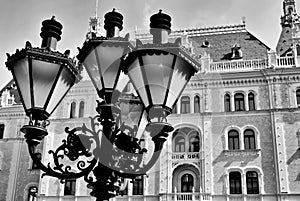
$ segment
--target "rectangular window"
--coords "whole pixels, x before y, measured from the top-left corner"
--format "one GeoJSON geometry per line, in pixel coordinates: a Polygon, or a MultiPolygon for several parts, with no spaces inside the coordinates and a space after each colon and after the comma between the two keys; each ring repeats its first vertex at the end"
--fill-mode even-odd
{"type": "Polygon", "coordinates": [[[247,194],[259,194],[258,176],[258,174],[257,173],[253,171],[250,171],[246,173],[246,177],[247,189],[247,194]]]}
{"type": "Polygon", "coordinates": [[[76,184],[76,180],[74,179],[67,179],[65,182],[64,191],[64,195],[75,195],[76,184]]]}
{"type": "Polygon", "coordinates": [[[133,190],[132,194],[135,195],[143,195],[143,176],[140,176],[136,178],[133,183],[133,190]]]}
{"type": "Polygon", "coordinates": [[[229,175],[229,180],[230,190],[230,194],[241,194],[242,192],[241,178],[241,174],[238,172],[230,172],[229,175]]]}
{"type": "Polygon", "coordinates": [[[0,124],[0,139],[3,139],[4,134],[4,130],[5,126],[4,124],[0,124]]]}

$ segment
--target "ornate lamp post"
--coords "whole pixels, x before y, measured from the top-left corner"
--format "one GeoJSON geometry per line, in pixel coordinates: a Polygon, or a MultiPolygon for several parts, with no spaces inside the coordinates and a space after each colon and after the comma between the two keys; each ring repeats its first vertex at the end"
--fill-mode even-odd
{"type": "Polygon", "coordinates": [[[29,124],[23,126],[21,130],[25,135],[31,157],[44,172],[43,176],[47,175],[56,177],[62,180],[69,178],[78,178],[83,176],[87,183],[87,187],[92,189],[91,194],[99,200],[106,200],[117,195],[121,185],[121,178],[133,178],[143,175],[154,165],[158,158],[169,133],[174,129],[167,121],[167,116],[171,113],[171,109],[181,94],[193,74],[197,72],[196,64],[192,57],[180,45],[180,39],[173,43],[168,43],[167,39],[170,32],[171,22],[171,17],[160,12],[151,17],[150,31],[153,35],[153,44],[143,44],[137,39],[135,48],[130,44],[127,37],[119,37],[118,33],[122,30],[123,16],[114,10],[105,15],[105,23],[104,27],[107,31],[106,37],[98,37],[94,35],[84,43],[77,57],[81,66],[85,67],[100,99],[96,109],[99,114],[91,119],[91,124],[89,128],[84,124],[73,129],[66,128],[67,138],[55,151],[49,150],[55,164],[44,165],[36,156],[35,148],[48,133],[46,127],[50,124],[47,120],[72,86],[80,79],[80,68],[69,57],[69,50],[63,54],[55,51],[56,42],[60,40],[62,25],[54,19],[44,21],[41,34],[43,39],[41,48],[33,48],[27,41],[25,48],[8,57],[6,64],[8,68],[12,73],[18,88],[26,114],[29,118],[29,124]],[[145,132],[149,133],[154,144],[154,150],[150,159],[147,163],[143,160],[143,155],[148,151],[139,144],[138,126],[144,121],[148,121],[145,132]],[[124,99],[116,88],[120,75],[123,72],[128,75],[140,98],[132,97],[124,99]],[[78,163],[75,167],[63,164],[61,159],[66,156],[69,160],[78,163]],[[128,116],[132,117],[128,123],[128,116]]]}

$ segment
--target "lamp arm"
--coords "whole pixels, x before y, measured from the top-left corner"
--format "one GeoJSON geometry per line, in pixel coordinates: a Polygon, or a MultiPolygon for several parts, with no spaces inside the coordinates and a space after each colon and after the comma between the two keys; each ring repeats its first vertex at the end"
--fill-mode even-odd
{"type": "MultiPolygon", "coordinates": [[[[89,174],[97,163],[97,159],[93,159],[89,161],[86,161],[90,164],[85,168],[84,167],[86,166],[86,162],[83,161],[79,161],[77,165],[77,168],[81,171],[77,173],[73,172],[70,172],[70,167],[66,166],[65,170],[62,169],[63,165],[58,163],[58,159],[55,159],[53,156],[56,166],[52,169],[49,162],[47,166],[46,166],[42,163],[40,158],[37,157],[37,152],[35,152],[36,148],[36,145],[29,143],[28,142],[28,147],[29,153],[33,161],[37,166],[39,168],[43,171],[42,177],[47,176],[45,175],[50,176],[58,178],[63,182],[63,180],[71,178],[78,178],[89,174]]],[[[61,149],[64,145],[61,145],[60,148],[61,149]]],[[[62,156],[57,156],[60,157],[62,156]]]]}

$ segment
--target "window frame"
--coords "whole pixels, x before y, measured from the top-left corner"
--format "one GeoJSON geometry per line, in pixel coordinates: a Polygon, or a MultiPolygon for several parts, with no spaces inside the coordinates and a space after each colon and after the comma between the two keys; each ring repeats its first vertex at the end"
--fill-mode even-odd
{"type": "Polygon", "coordinates": [[[224,111],[227,112],[231,112],[231,99],[230,94],[226,93],[224,96],[224,111]]]}
{"type": "Polygon", "coordinates": [[[181,134],[180,134],[176,136],[175,137],[173,141],[174,143],[174,148],[173,152],[177,153],[181,153],[186,152],[186,140],[185,136],[184,136],[181,134]],[[178,142],[182,140],[183,140],[183,142],[178,142]]]}
{"type": "Polygon", "coordinates": [[[76,116],[76,102],[74,101],[72,101],[70,105],[70,109],[69,118],[75,118],[76,116]]]}
{"type": "Polygon", "coordinates": [[[257,172],[255,171],[247,171],[246,174],[246,186],[247,194],[259,194],[259,177],[257,172]],[[249,177],[249,173],[255,173],[256,176],[254,177],[249,177]]]}
{"type": "Polygon", "coordinates": [[[256,110],[255,99],[255,94],[253,92],[249,92],[248,95],[248,107],[249,111],[255,111],[256,110]]]}
{"type": "Polygon", "coordinates": [[[190,113],[190,104],[191,106],[190,97],[188,96],[183,96],[181,97],[180,106],[181,106],[180,111],[181,114],[186,114],[190,113]]]}
{"type": "Polygon", "coordinates": [[[241,172],[237,171],[233,171],[229,172],[229,193],[232,194],[242,194],[242,179],[241,172]],[[238,184],[240,185],[237,185],[238,184]]]}
{"type": "Polygon", "coordinates": [[[200,150],[200,138],[198,134],[197,136],[197,132],[196,134],[190,134],[188,141],[188,152],[199,152],[200,150]],[[192,141],[192,139],[196,139],[196,141],[192,141]],[[194,145],[196,144],[197,146],[194,145]]]}
{"type": "Polygon", "coordinates": [[[143,176],[139,176],[135,178],[133,182],[132,189],[132,195],[143,195],[144,193],[144,178],[143,176]]]}
{"type": "Polygon", "coordinates": [[[182,175],[180,179],[181,185],[181,192],[184,193],[191,193],[193,191],[194,183],[194,179],[193,175],[189,174],[190,173],[186,173],[182,175]],[[188,177],[188,181],[186,181],[188,182],[184,181],[184,177],[186,176],[188,177]],[[187,187],[187,190],[184,190],[184,187],[187,187]]]}
{"type": "Polygon", "coordinates": [[[245,95],[243,93],[239,92],[237,93],[235,93],[234,97],[234,101],[235,111],[245,111],[245,95]]]}
{"type": "Polygon", "coordinates": [[[76,179],[66,179],[64,185],[64,195],[67,196],[75,196],[76,192],[76,179]]]}
{"type": "Polygon", "coordinates": [[[251,129],[245,129],[243,134],[244,136],[243,135],[244,139],[244,149],[246,150],[250,150],[257,149],[256,136],[255,132],[251,129]],[[248,133],[251,132],[251,135],[247,134],[248,131],[248,133]]]}
{"type": "Polygon", "coordinates": [[[28,192],[27,201],[36,201],[37,199],[38,187],[34,186],[32,186],[28,188],[28,192]],[[32,189],[36,189],[35,193],[34,191],[33,193],[32,189]]]}
{"type": "Polygon", "coordinates": [[[80,101],[79,105],[79,109],[78,116],[79,118],[83,118],[84,116],[85,102],[84,101],[80,101]]]}
{"type": "Polygon", "coordinates": [[[232,129],[228,131],[227,136],[228,140],[227,138],[228,142],[228,150],[240,150],[240,135],[238,131],[234,129],[232,129]],[[233,133],[234,132],[237,134],[234,136],[229,134],[233,133]],[[236,144],[237,142],[237,146],[236,144]]]}
{"type": "Polygon", "coordinates": [[[200,96],[199,95],[195,95],[194,98],[194,113],[200,113],[200,96]]]}
{"type": "Polygon", "coordinates": [[[300,88],[296,89],[296,103],[297,107],[300,107],[300,88]]]}

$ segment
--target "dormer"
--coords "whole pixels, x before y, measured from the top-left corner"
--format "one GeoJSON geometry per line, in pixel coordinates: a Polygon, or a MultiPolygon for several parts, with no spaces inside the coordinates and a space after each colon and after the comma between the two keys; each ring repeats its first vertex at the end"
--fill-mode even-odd
{"type": "Polygon", "coordinates": [[[236,43],[236,45],[235,43],[231,49],[232,54],[231,59],[242,59],[243,55],[242,56],[242,51],[240,45],[236,43]]]}

